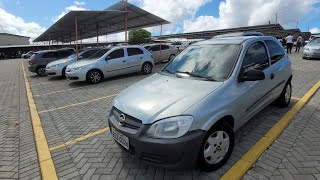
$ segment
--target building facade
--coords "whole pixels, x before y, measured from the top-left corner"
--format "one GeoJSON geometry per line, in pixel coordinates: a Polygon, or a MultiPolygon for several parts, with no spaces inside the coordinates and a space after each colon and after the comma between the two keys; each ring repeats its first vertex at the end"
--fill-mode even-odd
{"type": "Polygon", "coordinates": [[[27,45],[31,43],[29,41],[30,37],[23,36],[10,34],[6,33],[0,33],[0,46],[4,46],[17,45],[27,45]]]}

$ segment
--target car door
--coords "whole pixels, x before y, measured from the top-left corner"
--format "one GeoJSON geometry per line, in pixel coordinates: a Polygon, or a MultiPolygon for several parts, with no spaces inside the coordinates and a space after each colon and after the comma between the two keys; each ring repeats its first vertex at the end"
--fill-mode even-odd
{"type": "Polygon", "coordinates": [[[57,60],[58,55],[56,51],[49,51],[51,52],[47,52],[42,55],[43,60],[44,58],[43,64],[41,61],[41,65],[46,65],[51,62],[55,60],[57,60]]]}
{"type": "Polygon", "coordinates": [[[103,69],[105,76],[109,77],[119,75],[124,73],[126,68],[127,68],[127,65],[123,48],[119,48],[112,51],[106,56],[105,61],[105,65],[103,69]]]}
{"type": "Polygon", "coordinates": [[[278,97],[281,93],[286,83],[286,79],[283,77],[287,77],[287,73],[285,68],[289,67],[286,63],[285,59],[289,58],[286,56],[282,46],[277,42],[270,40],[266,40],[265,42],[268,48],[269,53],[270,55],[271,63],[271,67],[270,67],[273,78],[272,80],[273,82],[273,88],[272,95],[274,99],[278,97]]]}
{"type": "Polygon", "coordinates": [[[160,56],[160,45],[154,45],[150,47],[149,51],[151,52],[154,59],[156,63],[160,62],[161,61],[160,56]]]}
{"type": "Polygon", "coordinates": [[[166,45],[161,45],[161,59],[162,61],[167,60],[168,60],[171,54],[171,51],[170,46],[166,45]]]}
{"type": "Polygon", "coordinates": [[[237,102],[241,119],[240,125],[244,124],[248,119],[249,119],[263,108],[269,103],[272,98],[269,94],[271,89],[270,82],[271,69],[270,68],[270,62],[265,44],[262,42],[254,42],[248,47],[244,56],[239,76],[239,80],[237,86],[238,92],[241,92],[238,97],[237,102]],[[245,75],[250,69],[254,69],[263,71],[265,75],[265,79],[256,81],[246,81],[242,82],[241,77],[245,75]]]}
{"type": "Polygon", "coordinates": [[[128,73],[139,71],[143,61],[144,55],[143,51],[140,48],[136,47],[128,47],[127,50],[127,69],[128,73]]]}

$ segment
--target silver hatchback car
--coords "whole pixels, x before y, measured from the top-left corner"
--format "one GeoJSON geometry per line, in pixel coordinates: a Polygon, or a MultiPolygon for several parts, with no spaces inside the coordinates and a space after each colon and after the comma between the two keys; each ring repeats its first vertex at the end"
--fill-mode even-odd
{"type": "Polygon", "coordinates": [[[172,61],[163,68],[160,72],[133,85],[122,92],[115,99],[108,120],[113,138],[118,144],[129,152],[153,165],[171,168],[194,166],[197,162],[204,171],[211,171],[217,169],[226,163],[233,150],[235,136],[234,132],[260,111],[271,103],[275,101],[282,107],[288,106],[291,98],[291,81],[292,77],[291,62],[280,43],[275,38],[266,36],[237,37],[216,38],[194,44],[187,48],[172,61]]]}
{"type": "Polygon", "coordinates": [[[320,35],[317,35],[313,37],[308,44],[304,47],[303,54],[303,59],[320,58],[320,35]]]}
{"type": "Polygon", "coordinates": [[[88,58],[71,64],[67,66],[66,71],[66,76],[69,80],[82,81],[87,81],[93,84],[101,82],[103,78],[111,77],[119,75],[132,73],[137,72],[141,72],[144,74],[150,74],[154,65],[154,61],[151,54],[144,47],[138,46],[122,46],[120,47],[106,48],[99,51],[88,58]]]}

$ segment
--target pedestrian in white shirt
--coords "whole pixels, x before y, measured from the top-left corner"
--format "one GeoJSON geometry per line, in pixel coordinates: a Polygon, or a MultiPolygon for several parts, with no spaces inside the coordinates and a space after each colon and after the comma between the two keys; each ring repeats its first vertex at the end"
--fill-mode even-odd
{"type": "Polygon", "coordinates": [[[300,50],[301,45],[303,41],[303,39],[300,33],[298,37],[298,38],[296,42],[297,42],[296,47],[296,48],[295,52],[299,52],[300,50]]]}
{"type": "Polygon", "coordinates": [[[287,34],[289,35],[285,38],[287,46],[287,53],[290,53],[288,52],[292,53],[291,50],[292,52],[293,40],[293,36],[291,34],[287,34]]]}

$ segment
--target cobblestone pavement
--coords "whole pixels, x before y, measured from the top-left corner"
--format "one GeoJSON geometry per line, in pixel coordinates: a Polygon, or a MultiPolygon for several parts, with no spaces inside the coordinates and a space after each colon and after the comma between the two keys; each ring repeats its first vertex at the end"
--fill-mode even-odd
{"type": "MultiPolygon", "coordinates": [[[[146,164],[124,152],[117,146],[113,140],[109,131],[99,134],[70,145],[64,146],[51,151],[57,174],[60,179],[218,179],[270,129],[294,104],[297,100],[293,99],[290,107],[281,109],[273,105],[267,107],[248,122],[236,133],[236,142],[234,150],[230,159],[225,166],[216,171],[208,173],[200,171],[198,168],[182,170],[173,170],[154,167],[146,164]]],[[[122,90],[147,76],[138,74],[135,74],[107,79],[101,83],[96,85],[90,85],[84,82],[71,82],[60,78],[40,77],[28,72],[29,79],[33,94],[49,146],[51,148],[107,127],[107,116],[111,107],[111,103],[116,94],[122,90]]],[[[293,96],[300,98],[320,79],[320,61],[310,61],[302,60],[301,55],[293,54],[289,56],[291,57],[293,64],[294,77],[292,82],[293,86],[293,96]]],[[[17,75],[6,66],[10,66],[14,70],[18,71],[19,67],[18,60],[14,61],[0,61],[0,73],[7,72],[11,72],[11,76],[19,82],[17,75]]],[[[15,89],[4,89],[1,83],[1,90],[6,93],[5,98],[17,98],[14,93],[20,93],[15,89]]],[[[3,132],[9,128],[1,126],[0,146],[2,146],[3,132]]],[[[256,166],[251,170],[246,178],[252,178],[257,176],[251,175],[256,166]]],[[[17,116],[17,108],[13,108],[11,112],[13,116],[17,116]]],[[[6,104],[1,97],[1,109],[6,104]]],[[[1,119],[1,123],[5,124],[11,121],[1,119]]],[[[154,72],[158,71],[162,66],[157,65],[154,72]]],[[[16,84],[11,81],[8,84],[16,87],[16,84]]],[[[21,108],[27,108],[26,105],[20,105],[21,108]]],[[[2,158],[2,149],[0,149],[0,157],[2,158]]],[[[9,99],[10,103],[14,102],[14,99],[9,99]]],[[[0,173],[4,172],[0,165],[0,173]]],[[[23,126],[19,125],[20,131],[23,126]]],[[[0,78],[9,79],[2,76],[0,78]]],[[[30,123],[30,119],[25,120],[30,123]]],[[[28,132],[32,133],[31,128],[28,132]]],[[[23,97],[25,102],[25,93],[23,97]]],[[[29,118],[27,115],[23,118],[29,118]]],[[[19,136],[19,133],[13,137],[19,136]]],[[[30,166],[32,170],[36,169],[30,166]]]]}
{"type": "Polygon", "coordinates": [[[28,107],[20,60],[4,60],[0,62],[0,135],[0,179],[40,179],[39,168],[32,127],[28,107]]]}

